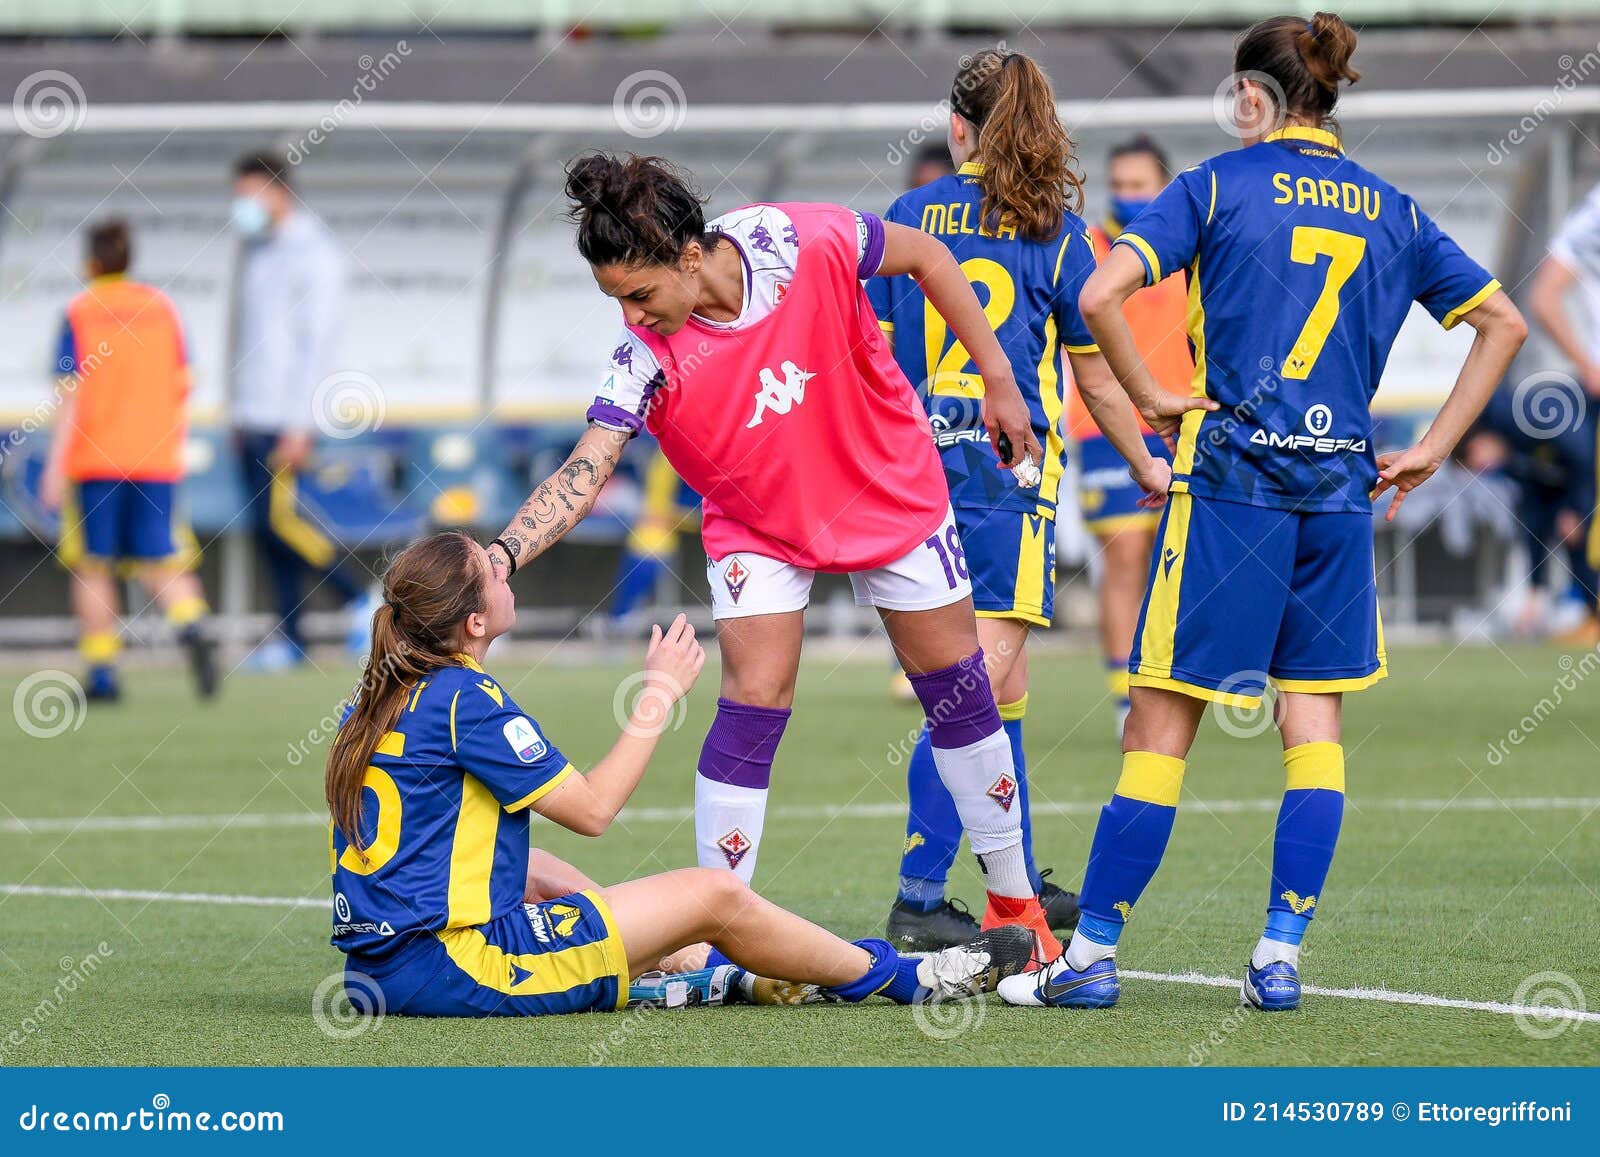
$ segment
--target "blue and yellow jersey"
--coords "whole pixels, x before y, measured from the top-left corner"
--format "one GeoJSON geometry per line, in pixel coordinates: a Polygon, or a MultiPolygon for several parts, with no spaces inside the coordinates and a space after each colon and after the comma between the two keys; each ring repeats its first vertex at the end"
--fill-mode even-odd
{"type": "Polygon", "coordinates": [[[383,957],[417,937],[486,923],[518,908],[523,901],[529,856],[529,807],[575,772],[567,760],[494,679],[468,658],[464,666],[437,669],[414,686],[393,729],[385,734],[371,760],[364,783],[361,833],[366,849],[358,852],[330,822],[329,848],[335,907],[332,944],[345,951],[383,957]]]}
{"type": "Polygon", "coordinates": [[[1179,175],[1116,241],[1140,255],[1150,285],[1178,269],[1188,270],[1188,333],[1195,352],[1194,393],[1222,403],[1217,412],[1191,411],[1184,419],[1174,464],[1173,491],[1298,511],[1370,511],[1369,493],[1376,481],[1370,405],[1397,333],[1415,300],[1448,330],[1500,286],[1404,194],[1345,156],[1336,135],[1320,129],[1290,127],[1253,146],[1217,156],[1179,175]]]}
{"type": "Polygon", "coordinates": [[[942,457],[954,506],[1018,510],[1053,518],[1066,454],[1061,429],[1063,404],[1062,344],[1072,353],[1098,350],[1076,306],[1078,294],[1096,262],[1083,219],[1069,212],[1056,239],[1039,243],[1019,236],[1013,224],[1003,221],[994,233],[980,228],[980,165],[969,162],[956,172],[905,194],[893,204],[883,219],[936,235],[948,245],[983,304],[985,314],[1008,357],[1031,416],[1032,429],[1045,452],[1042,484],[1037,492],[1019,488],[1009,471],[997,468],[980,411],[985,386],[965,348],[909,275],[870,279],[866,290],[885,331],[891,335],[898,364],[924,400],[942,457]]]}

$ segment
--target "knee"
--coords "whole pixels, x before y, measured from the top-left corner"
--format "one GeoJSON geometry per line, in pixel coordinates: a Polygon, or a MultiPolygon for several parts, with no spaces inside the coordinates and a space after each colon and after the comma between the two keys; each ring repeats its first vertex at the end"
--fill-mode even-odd
{"type": "Polygon", "coordinates": [[[774,676],[748,675],[737,678],[725,674],[721,690],[722,696],[731,701],[749,706],[774,709],[789,709],[792,705],[794,694],[794,680],[774,676]]]}
{"type": "Polygon", "coordinates": [[[692,892],[706,907],[708,914],[714,921],[721,922],[744,906],[755,894],[734,872],[719,868],[694,868],[686,870],[693,873],[692,892]]]}

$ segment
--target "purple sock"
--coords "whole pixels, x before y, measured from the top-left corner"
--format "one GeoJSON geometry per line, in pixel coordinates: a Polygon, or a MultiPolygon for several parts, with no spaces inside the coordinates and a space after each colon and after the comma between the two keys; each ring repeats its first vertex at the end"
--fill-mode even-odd
{"type": "Polygon", "coordinates": [[[717,712],[703,745],[697,772],[708,780],[749,788],[765,789],[769,786],[771,771],[776,751],[792,711],[786,708],[769,708],[739,703],[719,697],[717,712]]]}
{"type": "Polygon", "coordinates": [[[922,674],[907,675],[927,716],[931,743],[934,748],[946,749],[966,747],[1001,730],[1002,725],[985,666],[982,648],[953,666],[922,674]]]}

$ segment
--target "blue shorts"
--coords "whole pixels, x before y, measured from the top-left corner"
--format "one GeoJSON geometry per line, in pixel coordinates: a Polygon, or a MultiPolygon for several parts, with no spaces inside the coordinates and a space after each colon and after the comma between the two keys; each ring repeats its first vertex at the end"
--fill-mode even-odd
{"type": "Polygon", "coordinates": [[[1130,685],[1162,688],[1236,706],[1258,706],[1268,678],[1281,690],[1316,694],[1360,690],[1387,676],[1386,659],[1376,592],[1371,514],[1360,512],[1292,512],[1182,494],[1170,494],[1152,556],[1150,580],[1130,656],[1130,685]]]}
{"type": "Polygon", "coordinates": [[[954,512],[973,588],[974,604],[979,617],[1018,619],[1046,627],[1052,622],[1055,577],[1055,526],[1052,518],[1037,513],[956,506],[954,512]]]}
{"type": "Polygon", "coordinates": [[[365,1008],[379,994],[383,1012],[405,1015],[453,1017],[532,1016],[621,1009],[628,996],[628,960],[608,907],[596,893],[585,891],[542,902],[526,904],[486,924],[425,935],[400,950],[397,958],[370,962],[353,953],[347,961],[346,986],[353,1004],[365,1008]]]}
{"type": "Polygon", "coordinates": [[[177,483],[168,481],[88,480],[69,485],[63,505],[58,555],[69,568],[86,559],[101,561],[164,561],[187,553],[188,547],[182,540],[190,538],[177,513],[177,483]]]}
{"type": "MultiPolygon", "coordinates": [[[[1105,436],[1090,436],[1078,442],[1079,483],[1078,494],[1081,515],[1088,530],[1096,536],[1106,536],[1125,529],[1155,530],[1161,517],[1161,511],[1140,508],[1137,504],[1143,492],[1129,475],[1128,464],[1105,436]]],[[[1161,437],[1153,433],[1145,434],[1145,443],[1151,454],[1170,461],[1171,455],[1161,437]]]]}

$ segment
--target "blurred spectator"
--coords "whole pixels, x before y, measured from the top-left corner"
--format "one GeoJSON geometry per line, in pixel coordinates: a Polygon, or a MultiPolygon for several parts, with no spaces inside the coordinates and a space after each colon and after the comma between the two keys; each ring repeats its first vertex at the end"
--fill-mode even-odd
{"type": "Polygon", "coordinates": [[[643,474],[640,506],[629,531],[615,580],[609,616],[614,626],[626,626],[634,612],[652,600],[662,576],[672,570],[682,533],[694,529],[699,513],[700,497],[681,480],[660,450],[655,448],[643,474]]]}
{"type": "Polygon", "coordinates": [[[1600,568],[1600,522],[1594,518],[1596,483],[1596,442],[1600,411],[1600,190],[1597,186],[1565,220],[1550,243],[1548,255],[1535,272],[1529,292],[1530,314],[1574,366],[1587,403],[1582,409],[1582,419],[1541,449],[1564,476],[1561,492],[1533,496],[1548,517],[1537,529],[1568,550],[1570,566],[1588,601],[1591,615],[1579,633],[1580,641],[1600,640],[1600,624],[1595,621],[1596,568],[1600,568]],[[1580,318],[1575,325],[1567,303],[1575,297],[1580,318]]]}
{"type": "Polygon", "coordinates": [[[256,670],[277,670],[304,662],[305,641],[299,624],[307,573],[333,585],[351,618],[353,648],[361,648],[360,627],[374,608],[363,584],[340,563],[340,549],[318,524],[304,516],[298,504],[299,477],[311,460],[316,426],[313,401],[318,383],[331,372],[344,289],[344,261],[329,229],[298,202],[283,159],[267,152],[243,156],[235,166],[230,220],[242,240],[233,317],[231,413],[243,466],[252,527],[274,588],[278,627],[253,653],[249,665],[256,670]]]}
{"type": "Polygon", "coordinates": [[[72,572],[71,595],[81,654],[88,668],[86,694],[91,700],[110,701],[121,696],[115,663],[120,650],[115,566],[128,565],[179,633],[203,698],[215,692],[214,644],[207,628],[208,606],[193,567],[199,553],[179,510],[178,491],[186,430],[189,377],[184,334],[173,303],[159,290],[126,277],[133,248],[126,222],[115,219],[96,224],[87,231],[87,287],[67,304],[56,363],[60,401],[40,490],[44,506],[61,512],[59,559],[72,572]]]}
{"type": "Polygon", "coordinates": [[[915,189],[956,171],[948,146],[944,143],[929,143],[920,147],[914,156],[908,174],[907,189],[915,189]]]}

